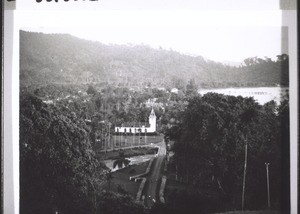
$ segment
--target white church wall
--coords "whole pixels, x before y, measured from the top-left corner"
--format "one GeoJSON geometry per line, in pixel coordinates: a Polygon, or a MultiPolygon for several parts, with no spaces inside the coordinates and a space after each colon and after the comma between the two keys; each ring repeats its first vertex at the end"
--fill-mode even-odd
{"type": "Polygon", "coordinates": [[[118,133],[138,134],[141,133],[150,133],[148,134],[155,133],[156,131],[156,117],[154,112],[152,108],[151,114],[150,112],[149,121],[150,127],[144,127],[146,126],[138,127],[115,127],[115,132],[118,133]],[[153,113],[153,115],[151,115],[152,111],[153,113]]]}

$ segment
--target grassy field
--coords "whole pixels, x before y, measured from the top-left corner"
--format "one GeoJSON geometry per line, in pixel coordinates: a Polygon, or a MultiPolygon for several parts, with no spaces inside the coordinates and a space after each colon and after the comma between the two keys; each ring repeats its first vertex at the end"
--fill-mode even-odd
{"type": "Polygon", "coordinates": [[[138,135],[134,136],[135,135],[130,136],[116,135],[112,135],[111,138],[110,138],[105,141],[97,141],[95,146],[96,150],[109,150],[118,149],[126,147],[137,146],[141,146],[145,145],[154,144],[161,142],[163,139],[163,135],[153,136],[138,135]]]}
{"type": "MultiPolygon", "coordinates": [[[[111,191],[122,193],[127,193],[131,195],[131,196],[135,198],[140,184],[140,180],[139,182],[130,181],[128,177],[133,176],[145,172],[147,167],[149,163],[149,161],[148,161],[141,164],[135,165],[130,166],[116,171],[112,173],[113,179],[112,177],[110,188],[111,191]]],[[[108,182],[105,187],[109,191],[109,187],[108,182]]]]}

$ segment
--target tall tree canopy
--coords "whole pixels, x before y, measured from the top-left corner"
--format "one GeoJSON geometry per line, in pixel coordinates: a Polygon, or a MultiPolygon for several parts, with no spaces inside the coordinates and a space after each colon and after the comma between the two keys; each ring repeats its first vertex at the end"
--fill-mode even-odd
{"type": "MultiPolygon", "coordinates": [[[[213,93],[209,93],[202,97],[196,96],[190,99],[187,107],[183,114],[183,118],[181,123],[176,125],[175,146],[175,163],[183,181],[193,184],[199,187],[213,184],[219,189],[221,194],[227,196],[236,207],[240,209],[240,201],[242,186],[244,159],[244,150],[246,142],[248,146],[248,162],[246,182],[246,208],[261,208],[265,206],[266,197],[266,175],[265,162],[270,163],[270,172],[272,175],[270,182],[273,206],[278,208],[280,204],[282,190],[281,183],[286,181],[282,179],[282,148],[290,142],[281,135],[289,130],[282,131],[282,117],[286,118],[281,108],[287,109],[287,106],[278,108],[275,102],[270,102],[262,106],[257,103],[251,98],[247,98],[228,96],[213,93]]],[[[172,134],[169,128],[165,134],[172,134]]]]}
{"type": "Polygon", "coordinates": [[[60,210],[65,213],[85,213],[93,207],[93,203],[94,191],[101,182],[101,175],[103,171],[103,167],[96,160],[88,137],[89,129],[86,125],[83,120],[70,112],[62,112],[59,108],[52,105],[48,106],[39,99],[34,96],[27,94],[22,94],[20,98],[20,179],[21,209],[22,213],[51,213],[56,210],[60,210]]]}

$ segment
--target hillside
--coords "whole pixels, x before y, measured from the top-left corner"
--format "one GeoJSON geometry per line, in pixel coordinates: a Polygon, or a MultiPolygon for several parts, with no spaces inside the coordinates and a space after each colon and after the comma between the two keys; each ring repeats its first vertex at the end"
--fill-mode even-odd
{"type": "Polygon", "coordinates": [[[21,86],[36,85],[44,85],[49,83],[68,84],[105,83],[112,83],[117,85],[130,86],[145,85],[157,87],[171,87],[184,88],[190,79],[194,79],[198,87],[208,88],[209,87],[225,87],[258,86],[288,85],[288,56],[279,56],[277,62],[270,59],[248,58],[244,64],[238,67],[229,66],[209,60],[207,60],[200,56],[196,57],[181,54],[172,50],[154,49],[147,46],[139,45],[135,46],[119,45],[105,45],[98,42],[83,40],[67,34],[48,34],[20,31],[20,78],[21,86]]]}

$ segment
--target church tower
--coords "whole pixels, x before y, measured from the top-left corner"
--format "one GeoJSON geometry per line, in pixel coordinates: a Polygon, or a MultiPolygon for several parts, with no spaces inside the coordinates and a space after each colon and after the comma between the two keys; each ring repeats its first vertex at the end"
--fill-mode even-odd
{"type": "Polygon", "coordinates": [[[152,132],[156,132],[156,117],[153,107],[149,116],[149,122],[150,126],[149,131],[152,132]]]}

